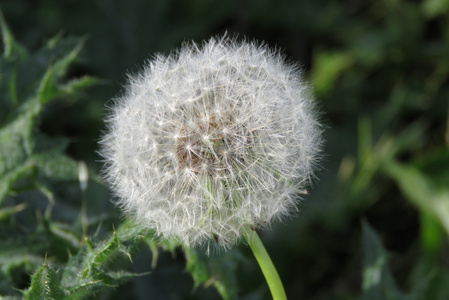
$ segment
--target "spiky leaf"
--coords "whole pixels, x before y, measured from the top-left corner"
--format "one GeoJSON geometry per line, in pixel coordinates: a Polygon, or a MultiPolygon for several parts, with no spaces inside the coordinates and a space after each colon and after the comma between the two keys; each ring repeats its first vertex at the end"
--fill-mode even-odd
{"type": "Polygon", "coordinates": [[[53,300],[66,299],[67,293],[62,286],[56,273],[51,267],[44,263],[44,265],[33,274],[30,287],[24,294],[26,299],[33,300],[37,299],[48,300],[53,300]]]}

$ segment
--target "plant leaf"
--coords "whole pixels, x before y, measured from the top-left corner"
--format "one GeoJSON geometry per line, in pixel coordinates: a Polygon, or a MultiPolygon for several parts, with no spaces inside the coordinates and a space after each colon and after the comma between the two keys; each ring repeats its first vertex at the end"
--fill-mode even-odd
{"type": "Polygon", "coordinates": [[[394,281],[388,266],[388,255],[383,247],[379,238],[372,228],[365,222],[362,223],[363,237],[363,249],[364,253],[363,266],[363,282],[362,287],[363,291],[361,299],[364,300],[404,300],[408,298],[398,289],[394,281]]]}
{"type": "Polygon", "coordinates": [[[192,275],[196,287],[203,284],[205,287],[212,285],[216,288],[219,293],[225,300],[238,299],[237,294],[237,284],[235,271],[237,266],[236,260],[237,256],[233,251],[229,251],[218,256],[213,255],[207,256],[200,250],[188,247],[185,247],[184,251],[185,253],[187,264],[187,269],[192,275]]]}
{"type": "Polygon", "coordinates": [[[44,265],[36,271],[33,275],[31,280],[31,284],[30,288],[26,291],[24,293],[25,298],[30,300],[39,299],[45,300],[66,299],[67,293],[62,286],[59,280],[58,276],[54,270],[45,263],[44,265]]]}
{"type": "Polygon", "coordinates": [[[447,234],[449,234],[449,188],[442,187],[438,188],[423,174],[417,169],[410,166],[406,166],[395,161],[391,160],[389,163],[385,164],[385,170],[398,184],[402,192],[411,202],[422,210],[426,211],[436,217],[444,228],[447,234]]]}
{"type": "Polygon", "coordinates": [[[25,48],[20,45],[15,39],[6,23],[2,12],[0,10],[0,24],[3,38],[4,46],[4,54],[3,52],[4,57],[9,58],[13,57],[21,58],[23,59],[27,54],[25,48]]]}

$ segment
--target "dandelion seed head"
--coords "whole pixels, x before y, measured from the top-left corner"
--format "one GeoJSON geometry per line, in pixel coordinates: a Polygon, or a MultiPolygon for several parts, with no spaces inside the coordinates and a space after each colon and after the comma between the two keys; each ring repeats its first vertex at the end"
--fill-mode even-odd
{"type": "Polygon", "coordinates": [[[117,197],[117,202],[138,224],[152,229],[165,238],[178,240],[187,245],[217,243],[227,248],[238,241],[246,227],[263,227],[295,210],[298,197],[310,182],[319,159],[321,147],[321,128],[317,118],[309,86],[302,78],[297,67],[284,62],[280,54],[264,46],[224,37],[211,39],[201,45],[186,43],[176,52],[168,56],[157,55],[137,76],[130,76],[126,92],[118,99],[109,116],[109,132],[103,137],[101,153],[105,159],[104,177],[111,185],[117,197]]]}

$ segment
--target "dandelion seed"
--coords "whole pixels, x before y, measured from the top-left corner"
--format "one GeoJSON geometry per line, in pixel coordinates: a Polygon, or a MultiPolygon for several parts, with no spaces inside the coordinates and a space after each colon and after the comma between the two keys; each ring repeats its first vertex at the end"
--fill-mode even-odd
{"type": "Polygon", "coordinates": [[[193,43],[183,45],[178,51],[166,57],[160,55],[146,65],[142,73],[136,76],[131,76],[125,94],[117,99],[109,117],[109,131],[102,141],[102,153],[106,163],[104,173],[116,194],[118,203],[138,224],[152,229],[165,238],[174,238],[187,245],[216,243],[228,248],[237,242],[246,228],[262,228],[294,211],[297,204],[298,195],[303,194],[313,175],[321,146],[321,127],[317,120],[313,102],[308,84],[304,82],[296,66],[284,63],[280,54],[265,47],[224,37],[219,39],[212,38],[201,46],[193,43]]]}

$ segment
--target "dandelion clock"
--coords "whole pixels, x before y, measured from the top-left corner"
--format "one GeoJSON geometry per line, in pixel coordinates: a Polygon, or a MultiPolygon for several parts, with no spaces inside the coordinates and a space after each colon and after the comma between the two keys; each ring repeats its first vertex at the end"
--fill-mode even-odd
{"type": "Polygon", "coordinates": [[[175,239],[187,246],[215,244],[228,249],[242,238],[245,238],[259,261],[275,299],[285,299],[285,294],[276,272],[254,229],[264,227],[296,210],[297,202],[312,178],[319,156],[321,145],[321,128],[317,118],[309,85],[304,81],[295,65],[285,63],[281,54],[257,43],[239,42],[226,36],[222,38],[213,38],[203,44],[187,43],[168,56],[157,56],[145,64],[141,73],[131,77],[123,95],[116,100],[108,118],[109,130],[103,139],[101,153],[105,159],[104,177],[111,185],[116,195],[118,205],[140,226],[154,230],[161,238],[175,239]]]}

